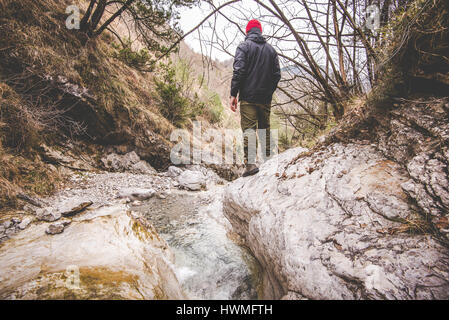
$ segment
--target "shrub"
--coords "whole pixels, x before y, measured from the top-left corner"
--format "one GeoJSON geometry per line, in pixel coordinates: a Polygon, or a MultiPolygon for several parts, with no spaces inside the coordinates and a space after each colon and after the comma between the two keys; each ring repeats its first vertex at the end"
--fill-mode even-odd
{"type": "Polygon", "coordinates": [[[189,107],[190,103],[189,99],[182,94],[182,83],[176,80],[176,70],[169,64],[160,66],[163,72],[161,79],[155,79],[155,85],[157,94],[159,110],[163,116],[177,127],[182,127],[186,122],[189,117],[189,107]]]}
{"type": "Polygon", "coordinates": [[[278,140],[279,146],[279,147],[281,150],[285,150],[289,148],[290,148],[291,144],[286,133],[281,133],[279,136],[279,142],[278,140]]]}
{"type": "Polygon", "coordinates": [[[194,92],[191,72],[188,66],[183,61],[174,66],[170,63],[165,65],[161,65],[162,74],[159,79],[155,79],[155,84],[159,110],[164,117],[177,127],[181,127],[185,125],[188,119],[194,119],[200,116],[204,116],[210,123],[215,124],[222,121],[224,109],[219,96],[217,93],[206,88],[203,88],[203,98],[196,92],[194,92]]]}
{"type": "Polygon", "coordinates": [[[207,117],[210,123],[215,124],[216,124],[222,121],[223,117],[224,108],[221,102],[220,96],[215,92],[214,91],[208,100],[208,104],[206,104],[210,107],[206,109],[207,111],[207,117]]]}
{"type": "Polygon", "coordinates": [[[142,69],[150,63],[150,55],[148,49],[144,48],[137,51],[133,51],[132,46],[131,40],[127,39],[120,45],[114,44],[112,45],[117,51],[112,55],[116,58],[120,60],[129,66],[138,69],[142,69]]]}

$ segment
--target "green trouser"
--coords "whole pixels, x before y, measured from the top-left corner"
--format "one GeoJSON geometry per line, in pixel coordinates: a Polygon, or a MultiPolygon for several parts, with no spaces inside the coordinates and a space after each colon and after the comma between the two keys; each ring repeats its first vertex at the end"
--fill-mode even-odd
{"type": "Polygon", "coordinates": [[[257,146],[256,131],[258,129],[259,143],[261,143],[262,151],[262,157],[265,159],[270,156],[270,122],[271,104],[262,104],[252,103],[244,101],[240,101],[241,126],[244,137],[244,151],[245,163],[256,163],[257,146]],[[265,131],[259,129],[266,129],[265,131]]]}

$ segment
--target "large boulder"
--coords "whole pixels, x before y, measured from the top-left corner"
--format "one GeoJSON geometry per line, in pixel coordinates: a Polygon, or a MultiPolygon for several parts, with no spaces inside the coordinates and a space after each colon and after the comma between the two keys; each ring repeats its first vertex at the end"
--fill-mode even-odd
{"type": "Polygon", "coordinates": [[[159,237],[151,224],[127,211],[125,206],[117,205],[110,207],[106,207],[75,217],[62,233],[45,234],[48,224],[33,224],[2,244],[0,248],[0,299],[180,299],[185,298],[172,268],[172,255],[165,241],[159,237]]]}
{"type": "Polygon", "coordinates": [[[388,160],[371,145],[353,144],[334,144],[313,153],[300,148],[290,150],[266,162],[257,175],[238,179],[227,187],[224,197],[224,213],[233,226],[233,230],[244,244],[249,247],[264,269],[264,298],[351,299],[449,299],[449,262],[448,249],[430,234],[425,215],[421,215],[401,186],[410,179],[406,170],[396,163],[388,160]]]}
{"type": "Polygon", "coordinates": [[[120,155],[115,153],[111,153],[102,158],[101,160],[105,168],[114,171],[127,171],[132,173],[141,174],[151,174],[156,173],[156,170],[149,165],[146,161],[140,159],[140,158],[134,150],[123,155],[120,155]]]}
{"type": "Polygon", "coordinates": [[[205,188],[206,186],[207,177],[200,171],[185,170],[178,177],[178,182],[180,186],[181,187],[188,190],[197,191],[205,188]]]}

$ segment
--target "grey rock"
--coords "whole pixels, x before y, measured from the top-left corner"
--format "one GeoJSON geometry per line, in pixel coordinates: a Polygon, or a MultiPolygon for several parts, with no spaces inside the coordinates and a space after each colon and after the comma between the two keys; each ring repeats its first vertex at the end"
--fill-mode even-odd
{"type": "Polygon", "coordinates": [[[80,160],[75,158],[70,154],[70,150],[74,147],[69,145],[68,145],[66,150],[62,151],[56,150],[45,145],[46,144],[41,144],[42,154],[44,160],[50,164],[49,166],[52,171],[56,171],[56,167],[52,164],[59,164],[66,167],[73,169],[92,170],[93,166],[84,159],[80,160]]]}
{"type": "Polygon", "coordinates": [[[79,98],[93,98],[92,94],[91,94],[87,88],[77,85],[79,84],[69,82],[67,78],[63,76],[57,76],[56,79],[52,80],[59,85],[60,89],[69,94],[79,98]]]}
{"type": "Polygon", "coordinates": [[[123,157],[123,161],[126,166],[137,163],[139,160],[140,162],[140,158],[135,151],[130,151],[132,152],[126,153],[123,157]]]}
{"type": "Polygon", "coordinates": [[[26,229],[30,223],[31,223],[33,219],[31,217],[27,217],[23,219],[20,223],[19,225],[18,223],[18,228],[22,230],[26,229]]]}
{"type": "Polygon", "coordinates": [[[188,170],[186,171],[192,171],[201,172],[204,176],[204,178],[206,182],[207,187],[211,186],[214,184],[224,184],[224,179],[219,176],[214,170],[208,167],[206,167],[202,165],[187,165],[188,170]]]}
{"type": "Polygon", "coordinates": [[[15,233],[16,230],[14,228],[10,228],[5,230],[5,235],[9,236],[15,233]]]}
{"type": "Polygon", "coordinates": [[[37,219],[43,221],[52,222],[57,220],[61,218],[61,213],[59,212],[54,211],[50,211],[46,209],[39,209],[37,210],[36,211],[36,215],[37,219]]]}
{"type": "Polygon", "coordinates": [[[395,232],[384,232],[403,226],[397,218],[416,219],[416,211],[409,202],[404,187],[411,191],[409,174],[398,164],[386,158],[371,145],[349,144],[334,144],[308,156],[302,148],[288,150],[263,164],[258,175],[237,179],[226,187],[223,203],[224,213],[231,223],[233,230],[243,241],[262,265],[264,272],[264,298],[339,299],[449,299],[449,266],[448,249],[429,235],[395,232]],[[305,155],[296,159],[301,153],[305,155]]]}
{"type": "Polygon", "coordinates": [[[449,182],[448,169],[449,161],[448,157],[449,125],[449,99],[439,99],[404,103],[399,107],[390,112],[382,121],[382,125],[375,132],[376,136],[373,140],[378,142],[378,147],[384,155],[405,166],[411,179],[402,185],[403,189],[409,197],[415,201],[420,210],[431,216],[432,221],[443,215],[446,215],[449,209],[449,182]]]}
{"type": "MultiPolygon", "coordinates": [[[[89,212],[89,216],[85,215],[78,216],[60,235],[49,236],[45,232],[49,224],[39,223],[23,231],[12,241],[5,241],[0,246],[0,299],[30,300],[44,297],[48,299],[63,299],[76,290],[76,296],[80,299],[152,299],[163,297],[176,300],[186,298],[174,272],[174,256],[167,244],[156,232],[155,228],[143,219],[133,219],[125,206],[105,207],[89,212]],[[65,285],[65,274],[75,266],[101,271],[101,281],[81,282],[79,288],[65,285]]],[[[62,227],[52,227],[51,232],[61,231],[62,227]]]]}
{"type": "Polygon", "coordinates": [[[46,230],[45,232],[50,235],[52,235],[59,234],[63,232],[65,227],[64,228],[64,224],[60,223],[56,223],[54,224],[50,224],[46,230]]]}
{"type": "Polygon", "coordinates": [[[102,162],[105,167],[113,171],[128,171],[133,173],[142,174],[151,174],[157,171],[149,165],[146,161],[140,159],[140,158],[134,150],[124,155],[119,155],[115,153],[111,153],[101,159],[102,162]]]}
{"type": "Polygon", "coordinates": [[[123,156],[118,155],[114,153],[111,153],[101,159],[102,162],[104,166],[108,169],[110,169],[116,171],[120,171],[124,169],[123,158],[123,156]]]}
{"type": "Polygon", "coordinates": [[[8,220],[4,222],[3,225],[4,228],[7,229],[13,226],[13,222],[10,220],[8,220]]]}
{"type": "Polygon", "coordinates": [[[157,198],[162,199],[166,199],[167,195],[164,193],[158,193],[156,194],[157,198]]]}
{"type": "Polygon", "coordinates": [[[195,191],[200,190],[206,187],[206,176],[200,171],[195,171],[187,170],[183,172],[178,176],[178,182],[180,187],[190,190],[195,191]]]}
{"type": "Polygon", "coordinates": [[[51,148],[44,144],[42,144],[41,147],[42,148],[44,152],[42,154],[45,160],[51,163],[69,164],[73,162],[74,160],[73,158],[66,156],[61,152],[57,150],[51,148]]]}
{"type": "Polygon", "coordinates": [[[60,223],[65,227],[71,224],[72,221],[68,219],[63,219],[58,222],[60,223]]]}
{"type": "Polygon", "coordinates": [[[76,202],[72,200],[65,204],[65,209],[62,210],[61,215],[65,217],[70,217],[75,215],[84,211],[94,203],[91,201],[83,201],[83,202],[76,205],[75,204],[76,202]]]}
{"type": "Polygon", "coordinates": [[[123,188],[119,193],[119,198],[127,198],[133,200],[139,200],[141,201],[149,199],[154,196],[154,194],[157,192],[153,189],[133,188],[123,188]]]}
{"type": "Polygon", "coordinates": [[[12,218],[11,221],[14,225],[17,224],[18,224],[22,221],[21,220],[20,218],[12,218]]]}
{"type": "Polygon", "coordinates": [[[0,234],[3,234],[5,232],[6,228],[2,225],[0,225],[0,234]]]}
{"type": "Polygon", "coordinates": [[[131,166],[129,170],[130,172],[138,174],[152,174],[156,173],[156,170],[147,163],[146,161],[141,160],[131,166]]]}
{"type": "Polygon", "coordinates": [[[183,171],[182,169],[174,166],[170,166],[167,171],[167,175],[170,177],[175,178],[179,176],[183,171]]]}

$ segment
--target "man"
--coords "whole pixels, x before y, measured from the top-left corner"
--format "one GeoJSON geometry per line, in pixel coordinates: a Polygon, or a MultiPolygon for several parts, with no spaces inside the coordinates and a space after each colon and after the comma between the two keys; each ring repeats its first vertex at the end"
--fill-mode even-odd
{"type": "Polygon", "coordinates": [[[257,146],[255,133],[257,128],[259,133],[265,129],[265,139],[259,135],[259,143],[261,143],[263,155],[264,159],[270,155],[270,122],[271,104],[272,96],[276,88],[281,77],[278,56],[272,46],[268,44],[262,34],[262,26],[258,20],[252,20],[247,23],[246,32],[247,35],[245,41],[240,44],[236,51],[233,67],[233,76],[231,86],[230,108],[234,113],[237,109],[237,94],[239,94],[241,122],[241,127],[244,133],[244,153],[246,166],[243,176],[255,175],[259,170],[256,164],[256,154],[257,146]],[[248,141],[254,141],[253,145],[248,148],[248,141]]]}

